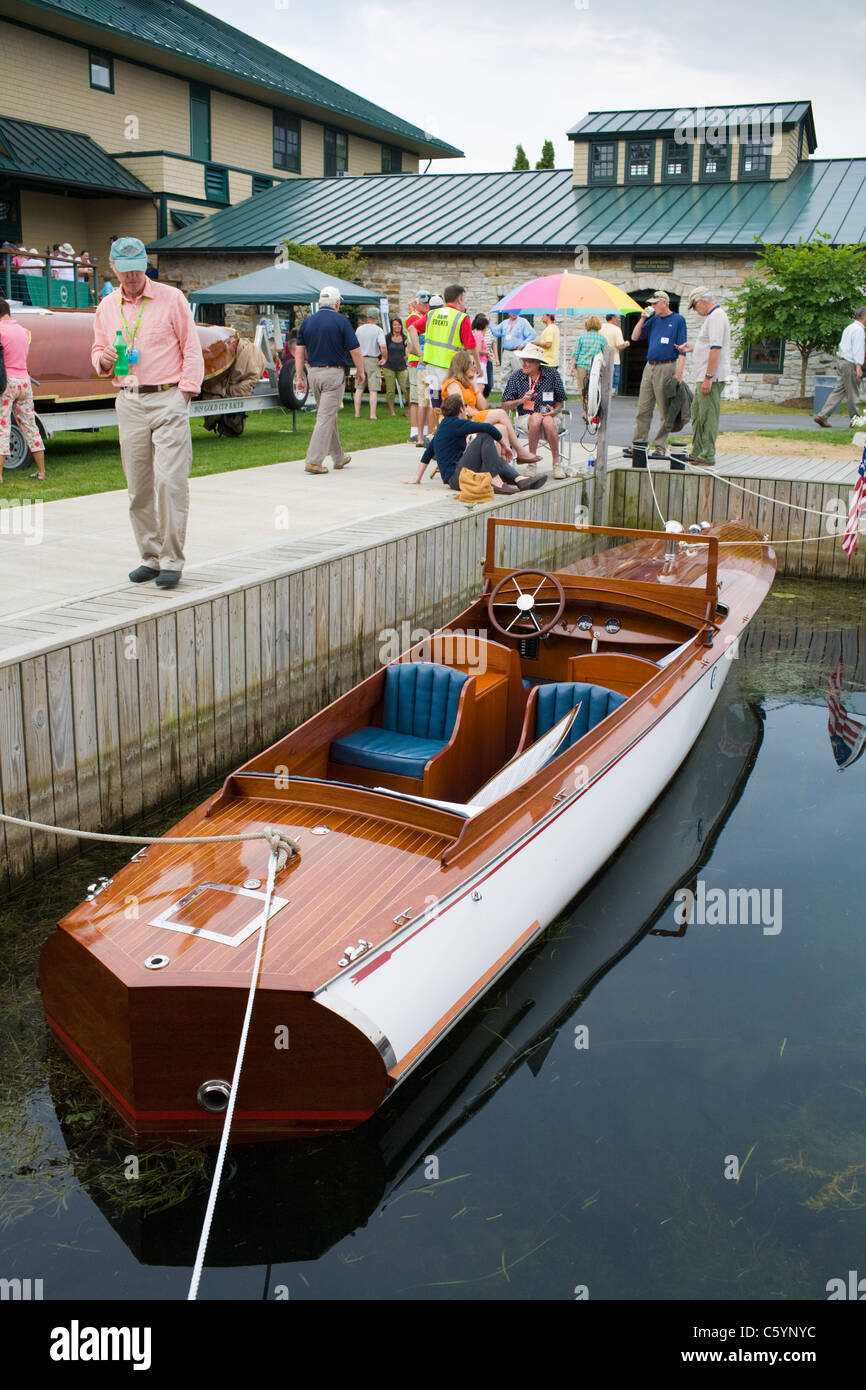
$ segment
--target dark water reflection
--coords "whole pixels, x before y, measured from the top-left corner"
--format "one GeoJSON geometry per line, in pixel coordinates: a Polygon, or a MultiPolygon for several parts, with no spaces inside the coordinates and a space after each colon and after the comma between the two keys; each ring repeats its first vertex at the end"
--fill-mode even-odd
{"type": "MultiPolygon", "coordinates": [[[[388,1107],[363,1130],[335,1141],[233,1149],[231,1174],[218,1205],[201,1297],[256,1299],[286,1291],[292,1298],[571,1299],[580,1284],[596,1299],[822,1299],[827,1281],[862,1265],[866,1233],[866,1025],[861,1002],[864,967],[862,815],[866,757],[839,772],[828,734],[827,685],[841,658],[843,699],[852,720],[866,721],[866,632],[861,591],[781,579],[753,625],[710,724],[677,779],[610,866],[388,1107]],[[695,921],[683,931],[674,911],[686,887],[731,909],[731,889],[762,889],[773,916],[748,922],[695,921]],[[737,1157],[741,1179],[725,1178],[737,1157]]],[[[43,1278],[46,1297],[183,1298],[206,1199],[210,1157],[194,1150],[141,1156],[138,1182],[126,1178],[130,1145],[104,1106],[47,1037],[35,984],[37,950],[56,919],[113,860],[102,853],[67,866],[3,911],[0,1275],[43,1278]]]]}

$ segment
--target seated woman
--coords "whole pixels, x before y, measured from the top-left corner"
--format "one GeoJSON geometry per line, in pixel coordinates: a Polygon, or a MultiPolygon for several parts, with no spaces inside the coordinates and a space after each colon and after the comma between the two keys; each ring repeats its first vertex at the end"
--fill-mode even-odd
{"type": "Polygon", "coordinates": [[[501,458],[499,450],[505,442],[498,428],[489,423],[468,420],[462,398],[452,394],[445,397],[442,403],[442,420],[422,456],[416,477],[411,482],[421,484],[427,464],[434,459],[444,483],[459,493],[461,472],[465,467],[474,473],[489,473],[494,491],[510,494],[542,486],[547,477],[543,474],[536,478],[521,477],[509,463],[501,458]]]}
{"type": "Polygon", "coordinates": [[[451,394],[463,400],[466,410],[466,418],[491,425],[501,432],[506,448],[513,451],[519,463],[538,463],[539,455],[531,451],[518,438],[508,413],[504,409],[489,409],[475,373],[475,363],[472,353],[460,349],[452,359],[448,376],[442,385],[442,402],[451,394]]]}

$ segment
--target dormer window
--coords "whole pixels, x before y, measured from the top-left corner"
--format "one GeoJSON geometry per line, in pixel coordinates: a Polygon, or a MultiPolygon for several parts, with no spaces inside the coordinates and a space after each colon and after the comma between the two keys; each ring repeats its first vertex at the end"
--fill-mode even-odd
{"type": "Polygon", "coordinates": [[[612,184],[616,182],[617,164],[617,145],[615,141],[591,142],[589,153],[589,180],[591,184],[612,184]]]}
{"type": "Polygon", "coordinates": [[[651,140],[630,140],[627,144],[627,181],[632,182],[638,182],[651,183],[653,178],[654,154],[655,141],[651,140]]]}
{"type": "Polygon", "coordinates": [[[730,146],[726,144],[713,144],[701,144],[701,179],[705,181],[727,181],[730,176],[730,146]]]}
{"type": "Polygon", "coordinates": [[[690,182],[692,173],[693,144],[689,142],[680,142],[675,139],[668,139],[664,141],[662,175],[663,181],[667,183],[676,182],[690,182]]]}
{"type": "Polygon", "coordinates": [[[771,170],[772,145],[763,143],[743,143],[740,148],[740,164],[739,175],[741,179],[769,179],[771,170]]]}

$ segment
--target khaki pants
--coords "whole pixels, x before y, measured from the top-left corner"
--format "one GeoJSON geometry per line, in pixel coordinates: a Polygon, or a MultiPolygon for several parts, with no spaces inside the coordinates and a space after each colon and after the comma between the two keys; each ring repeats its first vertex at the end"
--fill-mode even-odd
{"type": "Polygon", "coordinates": [[[647,361],[642,375],[633,438],[637,440],[648,440],[654,408],[659,410],[661,418],[653,443],[659,448],[663,448],[670,432],[664,426],[667,404],[664,393],[665,382],[674,376],[678,363],[674,362],[651,363],[647,361]]]}
{"type": "Polygon", "coordinates": [[[142,394],[122,389],[116,403],[122,463],[128,486],[130,519],[142,562],[155,568],[182,570],[185,558],[184,551],[189,505],[188,481],[192,464],[192,445],[189,420],[189,406],[178,387],[166,391],[142,394]]]}
{"type": "Polygon", "coordinates": [[[317,367],[309,366],[308,373],[309,385],[317,405],[316,422],[307,450],[306,463],[320,465],[329,454],[335,464],[342,463],[346,455],[342,447],[337,428],[337,416],[342,405],[345,385],[345,371],[338,367],[317,367]]]}
{"type": "Polygon", "coordinates": [[[849,415],[852,417],[859,413],[860,379],[856,376],[856,365],[842,358],[837,358],[837,384],[826,401],[821,412],[821,418],[830,419],[844,398],[847,402],[849,415]]]}
{"type": "Polygon", "coordinates": [[[716,441],[719,429],[722,388],[722,382],[714,381],[708,394],[703,394],[700,382],[696,383],[691,405],[692,439],[692,453],[694,458],[709,463],[715,463],[716,441]]]}

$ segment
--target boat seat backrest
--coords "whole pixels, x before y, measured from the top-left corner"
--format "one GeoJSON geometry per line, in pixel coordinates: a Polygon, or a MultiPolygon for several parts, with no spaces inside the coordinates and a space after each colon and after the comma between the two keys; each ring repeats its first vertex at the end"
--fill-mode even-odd
{"type": "Polygon", "coordinates": [[[529,697],[535,701],[536,716],[535,739],[540,738],[572,709],[580,704],[577,715],[570,729],[568,738],[560,750],[569,747],[626,701],[626,696],[604,687],[579,682],[555,682],[544,686],[537,687],[529,697]]]}
{"type": "Polygon", "coordinates": [[[462,687],[468,678],[468,674],[435,663],[406,662],[388,666],[386,675],[381,727],[397,733],[424,739],[449,740],[455,725],[462,687]]]}

